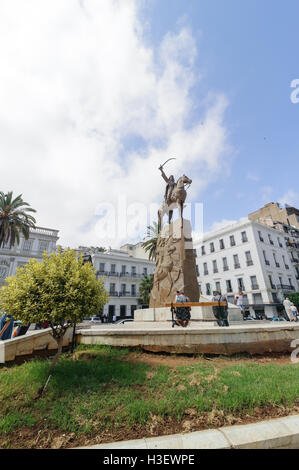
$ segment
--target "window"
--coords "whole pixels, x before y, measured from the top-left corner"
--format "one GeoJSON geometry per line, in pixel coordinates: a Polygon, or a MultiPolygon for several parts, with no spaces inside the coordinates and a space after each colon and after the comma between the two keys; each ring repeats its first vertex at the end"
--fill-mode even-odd
{"type": "Polygon", "coordinates": [[[196,275],[199,276],[200,274],[199,273],[199,269],[197,263],[196,266],[196,275]]]}
{"type": "Polygon", "coordinates": [[[245,253],[246,261],[247,266],[249,266],[253,265],[253,262],[251,257],[251,253],[250,251],[246,251],[245,253]]]}
{"type": "Polygon", "coordinates": [[[49,242],[50,241],[44,240],[39,240],[39,251],[42,252],[46,251],[48,250],[49,242]]]}
{"type": "Polygon", "coordinates": [[[203,265],[204,275],[208,275],[208,269],[206,261],[204,264],[203,262],[203,265]]]}
{"type": "Polygon", "coordinates": [[[226,284],[227,292],[232,292],[232,287],[231,282],[230,280],[226,280],[226,284]]]}
{"type": "Polygon", "coordinates": [[[144,276],[147,276],[147,267],[145,267],[144,266],[143,271],[144,276]]]}
{"type": "Polygon", "coordinates": [[[223,239],[220,239],[219,244],[221,250],[225,248],[223,239]]]}
{"type": "Polygon", "coordinates": [[[230,244],[231,246],[235,246],[235,242],[234,235],[231,235],[230,238],[230,244]]]}
{"type": "Polygon", "coordinates": [[[276,258],[276,254],[274,252],[273,255],[274,262],[276,266],[276,267],[280,267],[280,265],[277,260],[276,258]]]}
{"type": "Polygon", "coordinates": [[[274,245],[274,243],[272,239],[271,240],[271,236],[272,235],[268,234],[269,241],[271,245],[274,245]]]}
{"type": "Polygon", "coordinates": [[[263,249],[263,254],[265,263],[266,265],[270,265],[270,262],[267,260],[266,253],[263,249]]]}
{"type": "Polygon", "coordinates": [[[262,296],[259,292],[258,294],[253,294],[253,303],[257,305],[262,305],[263,303],[262,296]]]}
{"type": "Polygon", "coordinates": [[[126,284],[121,284],[121,294],[122,296],[126,295],[126,284]]]}
{"type": "Polygon", "coordinates": [[[246,231],[242,231],[244,232],[241,232],[242,242],[244,243],[248,241],[246,231]]]}
{"type": "Polygon", "coordinates": [[[3,279],[7,277],[7,273],[8,271],[6,267],[2,266],[0,266],[0,279],[3,279]]]}
{"type": "Polygon", "coordinates": [[[134,284],[135,285],[131,285],[131,294],[132,296],[136,296],[136,285],[134,284]]]}
{"type": "Polygon", "coordinates": [[[289,266],[286,264],[285,257],[286,256],[282,255],[282,258],[286,269],[289,269],[289,266]]]}
{"type": "Polygon", "coordinates": [[[24,240],[23,247],[23,251],[31,251],[32,249],[33,243],[33,239],[28,239],[30,240],[24,240]]]}
{"type": "Polygon", "coordinates": [[[216,260],[213,260],[213,273],[218,273],[217,263],[216,260]]]}
{"type": "Polygon", "coordinates": [[[201,248],[201,254],[203,255],[207,254],[205,252],[205,248],[203,245],[201,248]]]}
{"type": "Polygon", "coordinates": [[[111,264],[111,273],[115,273],[116,271],[115,272],[116,266],[115,264],[111,264]]]}
{"type": "Polygon", "coordinates": [[[131,274],[133,277],[136,276],[136,268],[137,267],[133,266],[131,268],[131,274]]]}
{"type": "Polygon", "coordinates": [[[271,289],[275,289],[276,288],[273,282],[272,277],[271,275],[268,275],[270,285],[271,289]]]}
{"type": "Polygon", "coordinates": [[[120,305],[120,317],[122,318],[126,316],[127,306],[125,305],[120,305]]]}
{"type": "Polygon", "coordinates": [[[210,251],[212,254],[215,250],[214,244],[212,241],[210,244],[210,251]]]}
{"type": "Polygon", "coordinates": [[[262,236],[261,231],[258,231],[259,239],[260,241],[264,242],[264,238],[262,236]]]}
{"type": "Polygon", "coordinates": [[[121,268],[121,274],[126,274],[126,265],[122,265],[121,268]]]}
{"type": "Polygon", "coordinates": [[[225,256],[223,259],[223,270],[225,271],[229,270],[229,268],[227,263],[227,259],[225,256]]]}
{"type": "Polygon", "coordinates": [[[238,255],[236,254],[237,255],[233,255],[234,262],[234,266],[236,270],[237,269],[241,267],[240,266],[238,255]]]}
{"type": "Polygon", "coordinates": [[[100,263],[99,266],[99,272],[102,273],[105,271],[105,263],[100,263]]]}
{"type": "Polygon", "coordinates": [[[289,282],[289,284],[293,289],[292,278],[288,278],[289,282]]]}
{"type": "Polygon", "coordinates": [[[221,288],[220,283],[218,280],[215,284],[216,288],[217,291],[220,292],[221,292],[221,288]]]}
{"type": "Polygon", "coordinates": [[[283,246],[281,242],[279,237],[277,238],[278,242],[278,244],[280,247],[284,247],[283,246]]]}
{"type": "Polygon", "coordinates": [[[209,283],[207,283],[206,286],[206,295],[211,295],[211,288],[209,283]]]}
{"type": "Polygon", "coordinates": [[[259,287],[258,285],[256,276],[251,276],[250,278],[251,282],[251,286],[252,290],[256,290],[260,288],[259,287]]]}
{"type": "Polygon", "coordinates": [[[245,289],[244,282],[243,283],[243,278],[238,278],[238,289],[242,291],[246,290],[245,289]]]}
{"type": "Polygon", "coordinates": [[[110,283],[110,287],[109,289],[110,295],[114,295],[116,294],[115,287],[115,283],[110,283]]]}

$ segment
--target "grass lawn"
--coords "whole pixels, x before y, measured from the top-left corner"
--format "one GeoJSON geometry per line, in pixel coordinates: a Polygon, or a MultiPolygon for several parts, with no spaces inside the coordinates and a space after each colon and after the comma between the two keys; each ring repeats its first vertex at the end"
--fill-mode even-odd
{"type": "Polygon", "coordinates": [[[289,357],[260,359],[254,358],[228,358],[218,357],[208,360],[202,356],[190,357],[158,355],[125,349],[100,346],[79,346],[74,354],[62,354],[43,396],[36,400],[37,391],[46,381],[50,366],[48,360],[33,360],[23,364],[0,367],[0,448],[63,448],[149,436],[185,432],[282,416],[299,411],[299,364],[292,364],[289,357]]]}

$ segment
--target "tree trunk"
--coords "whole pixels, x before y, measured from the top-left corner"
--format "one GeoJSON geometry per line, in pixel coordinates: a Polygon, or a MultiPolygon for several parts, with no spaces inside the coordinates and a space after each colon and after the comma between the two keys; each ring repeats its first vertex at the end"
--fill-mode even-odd
{"type": "Polygon", "coordinates": [[[55,366],[60,356],[62,349],[63,340],[64,334],[63,335],[58,337],[59,338],[55,338],[58,346],[58,349],[56,354],[52,360],[51,363],[51,369],[55,366]]]}

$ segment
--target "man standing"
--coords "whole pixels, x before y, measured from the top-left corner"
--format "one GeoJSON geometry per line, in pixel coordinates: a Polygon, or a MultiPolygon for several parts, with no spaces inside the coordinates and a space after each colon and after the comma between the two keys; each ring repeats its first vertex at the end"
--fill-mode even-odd
{"type": "Polygon", "coordinates": [[[215,291],[212,300],[214,302],[218,302],[219,306],[216,306],[212,307],[213,313],[216,318],[216,319],[218,326],[229,326],[228,319],[228,305],[226,297],[223,294],[222,296],[220,291],[215,291]],[[225,306],[221,306],[220,303],[225,303],[226,305],[225,306]]]}

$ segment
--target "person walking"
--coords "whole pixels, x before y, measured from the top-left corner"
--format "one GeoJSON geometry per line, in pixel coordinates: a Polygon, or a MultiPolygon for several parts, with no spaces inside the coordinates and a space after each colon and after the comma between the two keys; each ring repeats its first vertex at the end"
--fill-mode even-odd
{"type": "Polygon", "coordinates": [[[243,292],[241,291],[239,291],[239,293],[236,297],[235,303],[240,309],[240,310],[244,321],[245,318],[243,304],[243,292]]]}
{"type": "Polygon", "coordinates": [[[287,296],[283,302],[283,304],[285,311],[285,316],[287,320],[287,321],[291,321],[291,320],[293,317],[291,309],[291,302],[289,298],[287,296]]]}
{"type": "Polygon", "coordinates": [[[290,306],[293,319],[292,317],[291,321],[293,321],[297,322],[298,316],[298,311],[296,306],[292,303],[291,304],[291,308],[290,306]]]}

